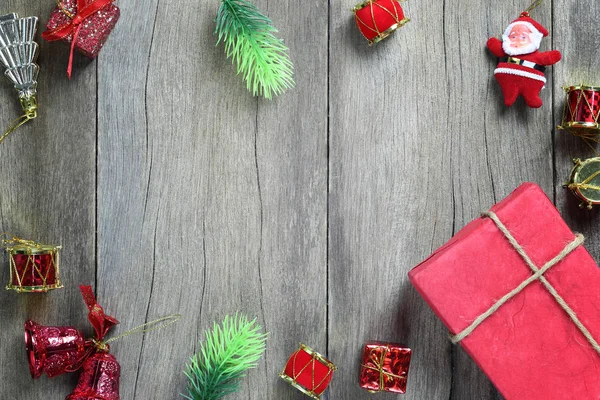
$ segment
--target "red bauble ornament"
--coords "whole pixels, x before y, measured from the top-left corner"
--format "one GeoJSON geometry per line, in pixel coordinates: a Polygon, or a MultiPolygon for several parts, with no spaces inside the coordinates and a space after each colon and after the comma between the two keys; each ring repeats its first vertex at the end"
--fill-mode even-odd
{"type": "Polygon", "coordinates": [[[86,355],[87,354],[92,342],[86,342],[82,333],[73,327],[67,326],[58,327],[52,326],[42,326],[30,320],[25,323],[25,340],[30,372],[34,379],[38,378],[45,372],[50,378],[66,372],[73,372],[79,368],[86,355]]]}
{"type": "Polygon", "coordinates": [[[110,354],[101,352],[93,355],[86,360],[83,366],[77,387],[65,400],[120,400],[119,392],[120,366],[115,357],[110,354]]]}
{"type": "Polygon", "coordinates": [[[400,393],[405,393],[412,350],[401,345],[388,343],[374,342],[365,345],[361,365],[359,383],[361,387],[371,392],[379,392],[384,391],[400,393]]]}
{"type": "Polygon", "coordinates": [[[290,357],[283,372],[280,375],[280,377],[305,394],[315,399],[320,399],[320,395],[325,391],[332,378],[332,374],[337,368],[333,363],[323,356],[301,343],[300,348],[290,357]]]}
{"type": "Polygon", "coordinates": [[[354,7],[355,18],[357,26],[363,35],[369,42],[370,45],[377,43],[387,37],[397,29],[410,21],[404,14],[403,10],[400,4],[397,0],[368,0],[354,7]]]}

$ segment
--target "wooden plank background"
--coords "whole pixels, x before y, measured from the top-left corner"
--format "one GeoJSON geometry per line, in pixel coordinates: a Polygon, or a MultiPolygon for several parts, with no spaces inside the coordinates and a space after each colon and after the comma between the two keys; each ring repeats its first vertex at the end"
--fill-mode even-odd
{"type": "MultiPolygon", "coordinates": [[[[64,398],[76,386],[76,375],[30,380],[22,342],[22,324],[28,317],[47,325],[87,326],[86,312],[77,290],[78,284],[93,284],[105,309],[121,321],[116,333],[169,313],[181,313],[185,317],[171,328],[122,340],[111,347],[122,366],[121,393],[123,399],[177,399],[185,390],[184,366],[211,323],[239,310],[257,318],[270,334],[266,355],[233,399],[300,399],[304,397],[276,377],[300,340],[330,357],[339,367],[326,398],[347,400],[370,397],[357,384],[360,350],[368,339],[407,343],[414,351],[406,396],[380,395],[384,399],[500,399],[498,393],[463,350],[448,343],[445,328],[411,286],[406,273],[472,219],[526,180],[536,182],[552,197],[572,228],[587,235],[587,248],[600,260],[597,212],[584,212],[561,186],[568,175],[573,157],[592,157],[593,151],[572,137],[555,129],[562,111],[565,84],[600,82],[600,37],[595,28],[600,6],[592,0],[552,0],[535,10],[532,15],[552,32],[541,48],[561,50],[565,59],[550,70],[542,109],[528,110],[521,101],[507,110],[492,74],[496,63],[484,47],[488,36],[498,36],[529,2],[520,1],[428,0],[403,3],[411,22],[377,47],[369,48],[354,26],[351,0],[296,2],[254,1],[276,23],[295,63],[297,87],[274,101],[251,98],[212,34],[218,1],[121,0],[122,18],[96,62],[76,56],[73,80],[65,79],[68,46],[40,41],[40,117],[19,130],[0,146],[0,230],[64,246],[62,272],[66,288],[40,296],[0,291],[0,399],[64,398]]],[[[41,16],[41,31],[55,2],[36,0],[4,0],[0,12],[41,16]]],[[[7,126],[20,112],[14,91],[6,81],[0,85],[0,119],[7,126]]],[[[1,267],[0,281],[8,280],[8,268],[1,267]]]]}

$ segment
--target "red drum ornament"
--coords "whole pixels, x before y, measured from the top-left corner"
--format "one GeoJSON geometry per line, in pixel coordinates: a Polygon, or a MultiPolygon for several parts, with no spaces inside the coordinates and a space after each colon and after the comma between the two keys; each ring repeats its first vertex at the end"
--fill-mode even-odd
{"type": "Polygon", "coordinates": [[[563,113],[562,122],[558,129],[565,130],[577,136],[581,136],[585,138],[591,139],[600,133],[600,126],[598,122],[600,115],[600,87],[579,85],[575,86],[565,87],[566,95],[566,99],[563,113]]]}
{"type": "Polygon", "coordinates": [[[2,241],[3,245],[6,246],[6,251],[9,255],[9,264],[10,272],[9,281],[6,287],[7,290],[14,290],[18,292],[42,292],[63,287],[60,280],[59,259],[59,251],[62,246],[45,245],[13,237],[12,239],[2,241]]]}
{"type": "Polygon", "coordinates": [[[56,376],[66,372],[73,372],[79,368],[91,344],[90,342],[86,342],[81,332],[74,328],[69,326],[56,327],[54,326],[43,326],[29,320],[25,324],[24,334],[30,372],[32,377],[37,380],[44,372],[50,377],[56,376]]]}
{"type": "Polygon", "coordinates": [[[93,355],[85,361],[82,370],[77,387],[65,400],[120,400],[119,392],[120,366],[115,357],[108,353],[104,353],[100,352],[93,355]]]}
{"type": "Polygon", "coordinates": [[[397,0],[368,0],[355,6],[353,10],[357,26],[365,38],[369,41],[369,45],[376,44],[390,35],[397,29],[405,25],[410,20],[404,16],[404,12],[400,4],[397,0]]]}
{"type": "Polygon", "coordinates": [[[303,393],[314,399],[320,399],[320,395],[324,393],[332,378],[332,374],[337,368],[333,363],[304,344],[300,344],[299,350],[292,354],[280,376],[284,380],[303,393]]]}

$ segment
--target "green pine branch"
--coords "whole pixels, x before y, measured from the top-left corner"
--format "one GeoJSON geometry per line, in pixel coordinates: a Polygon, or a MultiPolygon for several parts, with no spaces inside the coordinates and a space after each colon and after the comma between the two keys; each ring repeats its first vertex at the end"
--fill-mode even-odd
{"type": "Polygon", "coordinates": [[[214,323],[213,329],[206,332],[204,343],[201,343],[200,351],[191,357],[190,362],[186,367],[185,373],[188,378],[187,390],[189,395],[182,395],[189,400],[218,400],[227,395],[238,391],[241,380],[248,369],[256,367],[257,363],[265,349],[266,334],[261,333],[262,327],[256,324],[256,319],[251,321],[245,316],[236,314],[235,317],[226,316],[221,326],[214,323]]]}
{"type": "Polygon", "coordinates": [[[247,88],[254,96],[261,95],[268,99],[278,95],[295,85],[293,77],[293,65],[288,54],[288,49],[281,40],[274,35],[277,31],[269,18],[262,14],[258,8],[246,0],[222,0],[216,19],[216,28],[215,32],[218,36],[217,44],[224,41],[226,54],[237,66],[237,71],[247,83],[247,88]]]}

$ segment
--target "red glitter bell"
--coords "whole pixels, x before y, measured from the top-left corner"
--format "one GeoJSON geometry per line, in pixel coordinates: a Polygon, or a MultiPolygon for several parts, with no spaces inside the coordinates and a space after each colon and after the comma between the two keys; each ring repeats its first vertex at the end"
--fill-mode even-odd
{"type": "Polygon", "coordinates": [[[119,390],[120,372],[120,366],[115,357],[108,353],[99,352],[93,355],[85,361],[79,380],[78,384],[74,391],[65,400],[120,400],[119,390]]]}
{"type": "Polygon", "coordinates": [[[25,322],[25,329],[24,334],[29,366],[31,374],[34,379],[38,378],[45,372],[50,378],[66,372],[72,372],[79,368],[89,349],[92,344],[91,342],[86,342],[82,333],[73,327],[67,326],[58,327],[52,326],[43,326],[29,320],[25,322]]]}
{"type": "Polygon", "coordinates": [[[405,15],[400,3],[396,0],[367,0],[354,7],[355,19],[358,28],[371,45],[375,44],[389,36],[396,30],[410,21],[405,15]]]}

